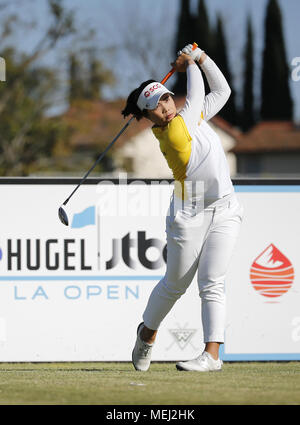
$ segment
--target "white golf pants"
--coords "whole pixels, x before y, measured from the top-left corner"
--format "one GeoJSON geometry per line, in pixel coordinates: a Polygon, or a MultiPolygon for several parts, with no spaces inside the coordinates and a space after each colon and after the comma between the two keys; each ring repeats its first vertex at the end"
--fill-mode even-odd
{"type": "MultiPolygon", "coordinates": [[[[239,203],[234,192],[215,202],[198,213],[180,210],[174,215],[168,214],[166,220],[167,248],[167,265],[165,275],[154,288],[149,298],[143,317],[144,323],[149,329],[157,330],[165,317],[179,298],[185,293],[196,273],[201,301],[201,311],[204,341],[224,343],[225,311],[225,302],[224,281],[237,239],[243,216],[243,208],[239,203]]],[[[170,210],[172,210],[174,200],[171,201],[170,210]]]]}

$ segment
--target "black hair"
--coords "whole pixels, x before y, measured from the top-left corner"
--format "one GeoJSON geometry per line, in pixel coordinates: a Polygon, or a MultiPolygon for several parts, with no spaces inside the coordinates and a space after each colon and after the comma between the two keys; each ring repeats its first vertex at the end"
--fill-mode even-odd
{"type": "Polygon", "coordinates": [[[142,112],[137,105],[137,102],[140,95],[144,88],[149,84],[154,82],[156,81],[151,79],[144,82],[137,88],[131,92],[127,99],[127,102],[125,107],[121,112],[125,119],[128,115],[133,114],[138,121],[143,118],[147,116],[147,111],[145,108],[142,112]]]}

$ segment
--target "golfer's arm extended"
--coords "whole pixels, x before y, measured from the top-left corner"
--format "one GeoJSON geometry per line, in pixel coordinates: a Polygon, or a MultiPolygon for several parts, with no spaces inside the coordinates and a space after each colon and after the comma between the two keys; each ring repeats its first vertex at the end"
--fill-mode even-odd
{"type": "Polygon", "coordinates": [[[191,136],[194,132],[200,120],[205,95],[205,91],[203,78],[201,72],[196,64],[192,63],[187,66],[186,75],[187,73],[187,94],[185,104],[183,108],[179,113],[182,117],[186,125],[191,136]]]}
{"type": "Polygon", "coordinates": [[[199,61],[200,66],[206,77],[211,91],[208,95],[205,96],[203,107],[203,118],[207,121],[211,119],[215,115],[219,112],[226,103],[231,93],[231,90],[224,76],[218,67],[215,63],[207,54],[203,61],[199,61]]]}

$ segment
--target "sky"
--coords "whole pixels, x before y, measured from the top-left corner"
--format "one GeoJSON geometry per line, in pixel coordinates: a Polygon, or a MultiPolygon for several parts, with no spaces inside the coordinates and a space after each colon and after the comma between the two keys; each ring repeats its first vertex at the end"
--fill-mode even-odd
{"type": "MultiPolygon", "coordinates": [[[[95,48],[99,50],[99,54],[105,65],[115,76],[116,80],[115,87],[104,89],[104,97],[108,99],[119,97],[126,97],[132,89],[148,78],[158,78],[163,76],[168,72],[170,63],[174,56],[174,44],[177,28],[180,0],[64,0],[65,7],[75,10],[77,26],[82,29],[95,28],[95,48]],[[122,42],[131,42],[130,54],[124,49],[111,49],[112,46],[122,45],[122,42]],[[143,64],[140,57],[141,53],[146,57],[143,64]]],[[[264,23],[267,0],[208,0],[206,4],[210,20],[213,26],[219,13],[223,18],[228,51],[234,87],[239,93],[242,86],[243,65],[242,56],[245,43],[247,15],[251,16],[254,33],[255,61],[255,92],[259,95],[260,87],[261,63],[264,38],[264,23]]],[[[300,0],[278,0],[282,12],[283,24],[287,55],[287,59],[292,71],[292,60],[300,55],[300,31],[299,27],[300,5],[300,0]]],[[[30,51],[35,44],[41,28],[45,28],[49,19],[49,13],[47,9],[45,0],[25,0],[24,5],[17,10],[25,17],[34,18],[39,22],[38,28],[25,34],[21,32],[14,34],[14,42],[21,50],[30,51]]],[[[300,123],[300,81],[294,81],[290,78],[291,93],[294,101],[294,120],[300,123]]],[[[63,61],[64,49],[50,54],[44,59],[54,66],[63,61]]],[[[196,11],[198,0],[191,0],[191,6],[192,12],[196,11]]],[[[198,42],[200,48],[202,40],[193,40],[198,42]]],[[[242,97],[237,97],[238,102],[242,97]]]]}

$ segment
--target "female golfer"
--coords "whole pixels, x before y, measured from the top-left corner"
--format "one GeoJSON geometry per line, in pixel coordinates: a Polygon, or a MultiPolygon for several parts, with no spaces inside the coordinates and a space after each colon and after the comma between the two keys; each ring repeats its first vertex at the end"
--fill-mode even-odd
{"type": "Polygon", "coordinates": [[[158,82],[151,80],[146,81],[129,95],[126,106],[122,113],[125,117],[132,113],[138,120],[145,117],[154,124],[152,130],[174,176],[175,186],[166,220],[167,248],[167,264],[165,276],[153,289],[143,315],[143,322],[138,326],[136,343],[132,353],[132,361],[136,370],[145,371],[150,367],[152,349],[159,326],[174,304],[186,291],[196,273],[201,301],[201,313],[205,347],[203,353],[193,360],[178,362],[176,366],[178,370],[195,371],[213,371],[222,369],[222,362],[219,358],[219,347],[224,341],[225,309],[224,280],[242,222],[243,210],[236,197],[230,177],[229,169],[219,137],[207,123],[224,105],[228,99],[231,91],[223,75],[215,63],[199,47],[194,50],[191,44],[179,52],[176,62],[172,64],[178,72],[187,72],[187,97],[183,108],[178,114],[171,92],[158,82]],[[202,70],[206,76],[211,92],[206,97],[202,74],[195,61],[199,63],[202,70]]]}

